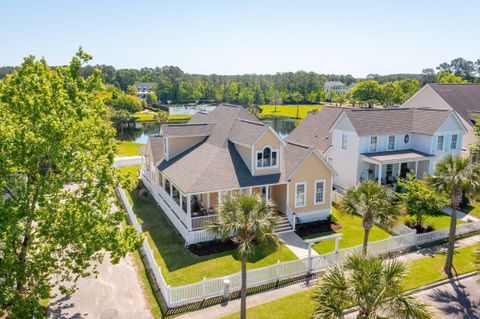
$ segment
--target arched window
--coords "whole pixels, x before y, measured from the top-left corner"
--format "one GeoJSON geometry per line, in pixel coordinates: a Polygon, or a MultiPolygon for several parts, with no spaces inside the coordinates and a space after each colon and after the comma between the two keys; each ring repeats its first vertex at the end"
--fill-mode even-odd
{"type": "Polygon", "coordinates": [[[257,154],[257,168],[266,168],[277,167],[278,161],[278,151],[276,150],[272,150],[272,148],[268,146],[266,146],[262,151],[258,151],[257,154]]]}
{"type": "Polygon", "coordinates": [[[264,164],[263,166],[267,167],[271,166],[271,154],[272,152],[270,148],[268,147],[266,147],[263,151],[263,158],[264,164]]]}

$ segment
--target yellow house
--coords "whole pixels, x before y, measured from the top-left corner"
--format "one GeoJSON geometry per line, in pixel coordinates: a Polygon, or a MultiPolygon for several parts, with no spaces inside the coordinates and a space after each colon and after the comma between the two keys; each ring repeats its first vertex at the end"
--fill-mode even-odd
{"type": "Polygon", "coordinates": [[[259,193],[266,200],[273,202],[282,220],[276,231],[281,232],[293,231],[298,223],[326,219],[331,213],[333,169],[315,149],[301,144],[285,142],[270,126],[262,122],[239,106],[223,104],[208,114],[198,113],[186,124],[171,124],[163,125],[159,135],[150,137],[146,146],[142,151],[145,160],[142,172],[142,179],[164,211],[188,244],[214,239],[205,230],[206,225],[217,218],[217,208],[224,198],[238,192],[251,193],[259,193]]]}

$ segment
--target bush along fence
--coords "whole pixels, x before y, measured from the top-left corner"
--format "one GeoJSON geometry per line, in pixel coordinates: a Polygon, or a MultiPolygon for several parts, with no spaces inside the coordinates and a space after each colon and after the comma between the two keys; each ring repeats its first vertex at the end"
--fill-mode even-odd
{"type": "MultiPolygon", "coordinates": [[[[153,253],[145,239],[141,249],[146,258],[147,266],[153,273],[153,277],[161,293],[164,302],[168,308],[174,308],[198,302],[215,297],[227,296],[232,293],[240,291],[241,285],[241,273],[236,273],[225,277],[208,279],[192,284],[172,287],[168,285],[162,275],[161,270],[154,260],[153,253]]],[[[347,255],[356,252],[361,252],[363,246],[359,245],[355,247],[340,249],[338,251],[299,260],[278,263],[270,266],[247,271],[247,288],[253,288],[319,272],[331,266],[341,263],[347,255]]],[[[401,251],[413,247],[441,240],[448,238],[449,229],[445,228],[427,233],[418,234],[414,231],[404,233],[397,236],[392,236],[384,240],[368,243],[368,255],[382,255],[401,251]]],[[[143,232],[137,221],[135,215],[123,189],[118,187],[117,191],[126,210],[130,223],[135,226],[138,231],[143,232]]],[[[457,235],[463,235],[480,230],[480,221],[457,225],[457,235]]]]}

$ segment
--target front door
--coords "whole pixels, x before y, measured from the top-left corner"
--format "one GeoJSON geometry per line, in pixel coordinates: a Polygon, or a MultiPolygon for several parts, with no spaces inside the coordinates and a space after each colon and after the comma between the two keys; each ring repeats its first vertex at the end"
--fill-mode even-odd
{"type": "Polygon", "coordinates": [[[400,177],[405,179],[409,170],[408,167],[408,163],[401,163],[400,172],[400,177]]]}

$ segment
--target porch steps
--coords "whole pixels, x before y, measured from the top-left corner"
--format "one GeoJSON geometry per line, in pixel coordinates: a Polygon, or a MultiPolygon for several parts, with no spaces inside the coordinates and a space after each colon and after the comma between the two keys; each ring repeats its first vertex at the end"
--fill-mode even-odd
{"type": "Polygon", "coordinates": [[[276,228],[275,229],[275,233],[281,233],[292,232],[293,230],[292,226],[289,221],[287,217],[283,214],[278,214],[279,220],[279,222],[276,228]]]}

